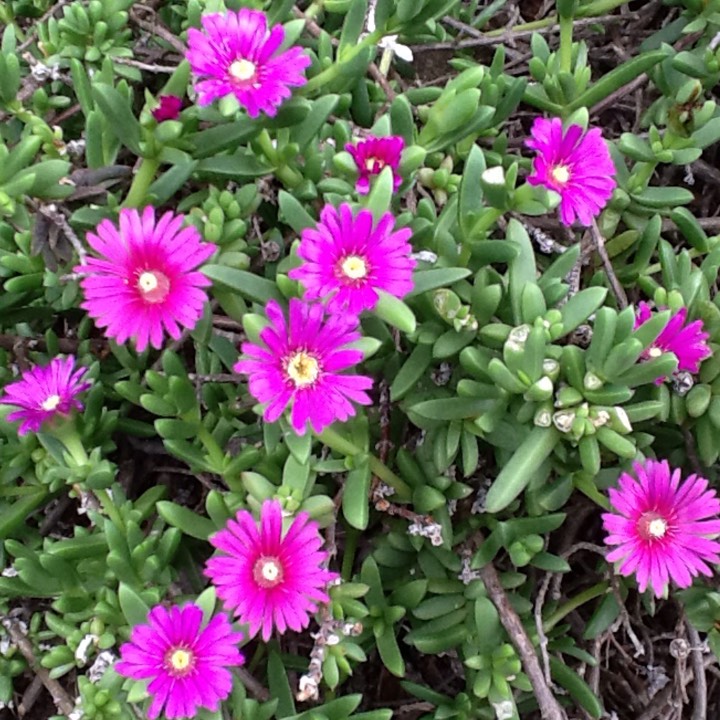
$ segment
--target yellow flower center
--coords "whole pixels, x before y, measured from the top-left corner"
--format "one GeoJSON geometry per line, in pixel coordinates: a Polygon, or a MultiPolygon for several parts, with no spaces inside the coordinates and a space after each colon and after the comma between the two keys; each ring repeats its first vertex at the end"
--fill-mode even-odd
{"type": "Polygon", "coordinates": [[[368,273],[368,267],[364,258],[356,255],[348,255],[341,263],[341,269],[343,274],[347,277],[353,280],[364,279],[368,273]]]}
{"type": "Polygon", "coordinates": [[[551,170],[551,175],[554,180],[558,183],[562,185],[566,184],[570,178],[570,172],[567,166],[563,165],[558,165],[551,170]]]}
{"type": "Polygon", "coordinates": [[[162,302],[168,295],[170,288],[170,282],[166,275],[158,271],[144,271],[139,276],[137,282],[137,287],[145,301],[151,304],[162,302]]]}
{"type": "Polygon", "coordinates": [[[252,62],[246,59],[240,59],[233,62],[229,68],[229,72],[231,76],[240,81],[246,81],[251,79],[256,73],[256,65],[252,62]]]}
{"type": "Polygon", "coordinates": [[[307,386],[313,384],[318,377],[320,372],[320,367],[316,358],[304,351],[298,351],[289,358],[286,363],[286,371],[288,376],[293,382],[297,388],[302,388],[307,386]]]}
{"type": "Polygon", "coordinates": [[[368,172],[373,172],[376,165],[379,165],[378,173],[384,166],[384,163],[378,159],[373,157],[369,157],[364,164],[368,172]]]}
{"type": "Polygon", "coordinates": [[[41,403],[42,410],[47,411],[52,411],[57,408],[61,401],[61,397],[57,394],[53,394],[41,403]]]}
{"type": "Polygon", "coordinates": [[[169,650],[166,656],[166,666],[171,675],[175,677],[181,677],[190,673],[194,667],[195,658],[193,652],[188,648],[176,647],[169,650]]]}
{"type": "Polygon", "coordinates": [[[253,568],[253,577],[256,583],[263,589],[270,589],[280,584],[284,578],[284,573],[282,565],[277,557],[273,557],[261,556],[256,562],[253,568]]]}

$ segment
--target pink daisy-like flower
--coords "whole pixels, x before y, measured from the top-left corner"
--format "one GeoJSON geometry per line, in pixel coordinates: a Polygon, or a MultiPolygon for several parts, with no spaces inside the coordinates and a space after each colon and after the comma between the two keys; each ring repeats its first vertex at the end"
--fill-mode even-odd
{"type": "MultiPolygon", "coordinates": [[[[687,309],[683,307],[671,317],[668,323],[652,344],[643,354],[643,360],[658,357],[665,352],[670,352],[676,355],[678,362],[677,372],[699,373],[700,363],[711,355],[712,351],[708,345],[709,334],[703,331],[703,321],[697,320],[686,325],[687,309]]],[[[649,304],[640,301],[636,312],[635,329],[651,319],[652,313],[649,304]]],[[[656,378],[656,384],[661,384],[666,378],[656,378]]]]}
{"type": "Polygon", "coordinates": [[[527,181],[532,185],[541,185],[560,194],[560,214],[562,222],[569,227],[577,218],[582,225],[589,226],[609,200],[616,185],[614,164],[599,128],[593,128],[586,132],[579,125],[571,125],[564,133],[561,119],[557,118],[550,119],[536,118],[531,129],[532,138],[526,141],[526,146],[538,152],[533,161],[533,171],[527,181]]]}
{"type": "Polygon", "coordinates": [[[160,350],[165,330],[174,340],[181,336],[181,327],[193,329],[202,315],[207,296],[203,288],[212,284],[203,274],[194,270],[212,255],[216,248],[214,244],[203,241],[197,230],[193,226],[183,227],[184,216],[166,212],[156,224],[154,208],[146,206],[141,215],[134,209],[120,210],[119,229],[108,220],[102,220],[94,233],[87,233],[88,243],[102,258],[88,258],[85,264],[75,267],[74,271],[86,275],[80,283],[86,300],[81,305],[110,338],[121,344],[133,337],[139,353],[149,344],[160,350]]]}
{"type": "Polygon", "coordinates": [[[317,304],[308,304],[293,298],[290,302],[288,323],[278,303],[272,300],[266,305],[266,312],[271,324],[259,333],[264,347],[248,342],[242,344],[242,351],[246,357],[235,364],[234,370],[249,375],[249,391],[262,403],[268,403],[264,411],[264,419],[268,422],[275,422],[292,401],[291,423],[298,434],[304,434],[308,420],[317,433],[337,420],[345,421],[356,413],[351,401],[364,405],[371,404],[371,400],[365,391],[372,386],[372,378],[358,375],[343,375],[338,373],[363,360],[363,352],[346,346],[362,337],[357,330],[357,318],[343,313],[326,317],[324,308],[317,304]]]}
{"type": "Polygon", "coordinates": [[[75,358],[71,356],[64,358],[53,358],[48,365],[35,367],[23,373],[21,379],[6,386],[0,400],[0,404],[11,405],[20,408],[7,416],[8,421],[22,420],[18,433],[23,436],[29,432],[38,432],[45,422],[59,416],[67,416],[74,409],[82,410],[83,406],[76,396],[89,388],[92,383],[83,381],[87,369],[83,367],[75,370],[75,358]]]}
{"type": "Polygon", "coordinates": [[[402,152],[404,148],[404,139],[400,136],[391,136],[387,137],[372,137],[354,144],[349,143],[344,147],[352,156],[357,166],[359,175],[356,185],[356,191],[361,194],[367,194],[370,189],[370,182],[371,176],[376,176],[387,166],[392,167],[394,188],[395,192],[402,183],[402,178],[398,171],[402,152]]]}
{"type": "Polygon", "coordinates": [[[303,71],[311,62],[310,58],[300,47],[293,47],[281,53],[276,53],[284,40],[285,30],[280,24],[268,31],[267,16],[262,11],[243,8],[236,12],[213,13],[202,16],[203,32],[191,27],[188,32],[188,49],[186,57],[198,79],[195,86],[199,105],[207,105],[220,98],[233,94],[252,118],[263,112],[273,117],[281,103],[291,96],[290,86],[303,86],[307,82],[303,71]]]}
{"type": "Polygon", "coordinates": [[[156,108],[151,111],[154,118],[157,122],[162,122],[168,120],[175,120],[179,116],[182,106],[182,98],[172,95],[163,95],[158,98],[159,104],[156,108]]]}
{"type": "Polygon", "coordinates": [[[619,489],[609,489],[610,500],[615,512],[602,514],[604,528],[609,533],[605,540],[605,544],[618,546],[606,555],[609,562],[622,561],[618,571],[625,577],[635,573],[640,591],[644,592],[649,584],[657,597],[662,597],[670,578],[682,589],[692,585],[692,578],[700,573],[709,577],[713,574],[707,563],[720,563],[720,543],[710,539],[720,534],[720,520],[713,519],[720,511],[720,503],[714,490],[708,490],[708,480],[693,474],[681,483],[681,470],[671,471],[667,461],[660,462],[649,459],[633,465],[637,480],[626,472],[619,477],[619,489]]]}
{"type": "Polygon", "coordinates": [[[338,575],[322,567],[328,556],[321,548],[323,540],[318,531],[318,525],[303,512],[295,517],[284,536],[282,531],[283,513],[278,500],[266,500],[262,506],[259,530],[251,513],[245,510],[239,511],[234,520],[230,519],[224,529],[210,537],[211,544],[223,553],[208,560],[205,571],[227,608],[232,609],[241,622],[248,624],[250,635],[254,637],[262,628],[262,640],[268,642],[274,627],[282,635],[288,628],[298,632],[309,625],[309,613],[317,611],[317,603],[330,601],[324,588],[338,575]]]}
{"type": "Polygon", "coordinates": [[[150,611],[147,624],[134,626],[130,641],[120,647],[121,659],[114,667],[119,674],[137,680],[151,679],[147,689],[153,697],[147,716],[151,720],[158,717],[163,708],[167,719],[195,717],[199,707],[217,711],[221,701],[228,697],[232,688],[232,676],[227,667],[241,665],[245,660],[236,646],[243,638],[242,633],[234,633],[225,613],[216,614],[202,630],[203,611],[198,605],[190,604],[181,607],[174,606],[168,610],[159,604],[150,611]]]}
{"type": "Polygon", "coordinates": [[[413,232],[407,227],[393,232],[395,219],[391,213],[385,213],[375,228],[371,211],[362,209],[355,218],[349,205],[343,203],[338,210],[331,205],[326,205],[321,212],[320,221],[317,227],[303,230],[298,254],[305,262],[302,266],[289,271],[289,277],[300,281],[306,289],[305,297],[310,300],[328,297],[328,312],[346,310],[355,315],[376,305],[379,298],[377,289],[401,298],[413,289],[412,272],[416,262],[409,256],[413,249],[408,241],[413,232]]]}

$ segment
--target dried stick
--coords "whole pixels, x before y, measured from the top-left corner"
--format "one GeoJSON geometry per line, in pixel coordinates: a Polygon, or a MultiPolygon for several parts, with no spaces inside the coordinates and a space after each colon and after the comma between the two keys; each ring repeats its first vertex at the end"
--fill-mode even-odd
{"type": "Polygon", "coordinates": [[[7,618],[3,618],[2,623],[13,642],[18,648],[36,675],[51,695],[58,710],[64,715],[68,715],[75,709],[75,704],[59,682],[49,676],[48,671],[40,665],[35,656],[30,642],[14,620],[7,618]]]}
{"type": "Polygon", "coordinates": [[[707,716],[707,683],[702,652],[702,643],[696,629],[687,622],[686,628],[687,634],[691,644],[691,660],[693,669],[694,683],[694,703],[692,716],[691,720],[704,720],[707,716]]]}
{"type": "Polygon", "coordinates": [[[613,267],[605,247],[605,240],[598,227],[594,218],[590,230],[594,245],[602,261],[613,291],[616,297],[620,309],[628,308],[628,302],[626,294],[614,271],[613,267]]]}
{"type": "Polygon", "coordinates": [[[518,615],[510,603],[501,583],[499,576],[493,564],[488,562],[479,572],[491,600],[498,611],[501,621],[520,657],[524,669],[529,679],[540,707],[541,717],[545,720],[567,720],[567,715],[552,693],[547,684],[534,648],[518,615]]]}
{"type": "Polygon", "coordinates": [[[256,699],[262,702],[267,702],[270,698],[270,694],[268,690],[251,675],[249,671],[242,667],[236,667],[232,669],[238,676],[245,687],[254,695],[256,699]]]}

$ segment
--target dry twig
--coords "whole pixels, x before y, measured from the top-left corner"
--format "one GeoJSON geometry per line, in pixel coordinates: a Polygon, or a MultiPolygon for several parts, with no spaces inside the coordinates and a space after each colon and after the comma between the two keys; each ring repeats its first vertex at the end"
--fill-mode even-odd
{"type": "Polygon", "coordinates": [[[68,715],[75,709],[75,704],[59,682],[51,677],[46,669],[42,667],[35,656],[31,643],[19,626],[13,619],[7,617],[2,619],[2,624],[19,650],[30,666],[33,671],[51,695],[58,710],[64,715],[68,715]]]}
{"type": "Polygon", "coordinates": [[[535,650],[517,613],[512,606],[503,588],[497,571],[492,563],[487,563],[479,572],[491,600],[498,611],[501,621],[520,657],[524,669],[529,679],[538,702],[543,720],[567,720],[567,715],[562,707],[555,698],[546,681],[535,650]]]}

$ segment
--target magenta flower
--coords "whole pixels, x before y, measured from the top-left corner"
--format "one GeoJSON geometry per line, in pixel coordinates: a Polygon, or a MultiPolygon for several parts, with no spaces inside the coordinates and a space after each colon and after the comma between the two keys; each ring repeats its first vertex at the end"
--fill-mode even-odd
{"type": "Polygon", "coordinates": [[[174,606],[169,611],[159,604],[150,611],[147,624],[132,628],[131,641],[120,647],[121,659],[114,668],[121,675],[137,680],[152,679],[147,688],[153,699],[146,716],[151,720],[158,717],[165,705],[165,716],[170,719],[194,717],[200,707],[216,712],[219,708],[220,702],[228,697],[232,688],[232,676],[227,667],[241,665],[245,660],[236,646],[243,638],[242,633],[234,633],[225,613],[216,614],[202,630],[203,611],[198,605],[188,604],[181,608],[174,606]]]}
{"type": "Polygon", "coordinates": [[[402,152],[404,148],[404,139],[400,136],[390,136],[388,137],[372,137],[359,142],[355,145],[349,143],[344,147],[352,156],[357,166],[359,177],[356,184],[356,191],[361,194],[367,194],[370,189],[370,176],[377,176],[386,166],[390,166],[393,171],[394,191],[398,189],[402,182],[402,178],[398,171],[402,152]]]}
{"type": "Polygon", "coordinates": [[[135,208],[120,210],[119,230],[108,220],[102,220],[94,233],[87,233],[88,243],[102,258],[88,258],[86,264],[75,267],[74,271],[87,275],[80,283],[86,300],[81,305],[110,338],[121,344],[132,337],[140,353],[150,344],[157,349],[161,348],[164,330],[175,340],[181,336],[181,327],[193,329],[202,315],[207,296],[203,289],[211,283],[202,273],[193,271],[212,255],[217,246],[203,241],[194,226],[183,227],[184,216],[166,212],[156,224],[154,208],[146,206],[141,216],[135,208]]]}
{"type": "Polygon", "coordinates": [[[157,122],[162,122],[168,120],[175,120],[179,116],[182,106],[182,98],[172,95],[163,95],[158,98],[160,105],[151,111],[154,118],[157,122]]]}
{"type": "Polygon", "coordinates": [[[213,13],[202,16],[203,32],[191,27],[188,32],[188,50],[185,56],[198,80],[195,85],[199,105],[207,105],[220,98],[233,94],[252,118],[263,112],[273,117],[281,103],[291,96],[290,86],[303,86],[307,81],[302,71],[312,62],[300,47],[293,47],[278,54],[277,50],[283,42],[285,33],[283,26],[277,25],[268,31],[266,14],[262,11],[243,8],[237,12],[213,13]]]}
{"type": "MultiPolygon", "coordinates": [[[[675,354],[678,360],[677,371],[686,371],[694,374],[699,372],[700,363],[711,355],[712,351],[706,342],[709,338],[709,334],[703,331],[703,322],[698,320],[685,325],[687,314],[687,309],[683,307],[671,317],[668,323],[652,344],[643,354],[643,360],[658,357],[663,353],[668,352],[675,354]]],[[[636,329],[652,318],[652,313],[648,303],[640,302],[637,309],[635,324],[636,329]]],[[[655,382],[659,385],[668,378],[657,378],[655,382]]]]}
{"type": "Polygon", "coordinates": [[[329,602],[325,589],[328,583],[339,576],[322,567],[329,555],[321,549],[323,541],[318,531],[318,525],[304,513],[297,514],[283,538],[283,513],[278,500],[266,500],[262,506],[259,530],[252,515],[246,510],[239,511],[234,520],[229,520],[225,528],[210,538],[210,543],[224,554],[210,558],[206,565],[205,573],[211,580],[226,607],[233,610],[240,621],[249,625],[250,636],[254,636],[262,628],[262,639],[267,643],[274,628],[282,635],[288,628],[298,632],[309,625],[309,613],[316,611],[318,602],[329,602]]]}
{"type": "Polygon", "coordinates": [[[381,290],[401,298],[413,289],[412,272],[416,262],[409,256],[413,249],[408,241],[413,232],[407,227],[393,232],[394,218],[391,213],[385,213],[375,228],[371,211],[362,209],[355,218],[349,205],[344,203],[338,210],[330,204],[323,207],[317,228],[304,229],[297,255],[305,261],[302,266],[289,271],[289,277],[301,281],[306,290],[305,297],[310,300],[321,299],[329,296],[328,312],[346,310],[355,315],[376,305],[379,298],[377,291],[381,290]]]}
{"type": "Polygon", "coordinates": [[[291,422],[296,432],[301,435],[305,432],[308,420],[317,433],[336,420],[345,421],[356,413],[351,401],[364,405],[371,404],[371,399],[364,391],[372,386],[371,378],[358,375],[342,375],[338,373],[363,360],[363,352],[346,346],[362,337],[357,330],[357,318],[346,314],[331,315],[326,320],[323,306],[291,299],[288,324],[278,303],[271,300],[265,308],[271,324],[259,333],[264,347],[247,342],[242,344],[242,351],[248,359],[242,359],[235,364],[234,370],[249,375],[249,391],[262,403],[267,403],[264,413],[265,422],[275,422],[292,401],[291,422]]]}
{"type": "Polygon", "coordinates": [[[0,404],[15,406],[20,409],[9,414],[6,419],[10,421],[21,420],[19,435],[24,435],[30,432],[38,432],[43,424],[59,416],[67,416],[74,409],[82,410],[83,406],[76,396],[89,388],[91,383],[83,380],[88,369],[82,367],[75,370],[75,358],[70,356],[65,358],[54,357],[48,365],[35,367],[23,373],[21,379],[6,386],[0,400],[0,404]]]}
{"type": "Polygon", "coordinates": [[[609,489],[610,500],[615,512],[602,514],[604,529],[609,533],[605,540],[606,544],[619,546],[607,553],[608,562],[622,561],[618,571],[625,577],[635,573],[640,591],[644,592],[649,583],[657,597],[662,597],[670,578],[682,589],[692,585],[692,578],[700,573],[709,577],[713,574],[707,563],[720,563],[720,543],[707,538],[720,534],[720,519],[707,520],[720,513],[720,503],[714,490],[708,490],[708,480],[693,474],[681,483],[681,470],[671,471],[667,461],[660,462],[648,459],[642,463],[634,463],[637,480],[626,472],[619,477],[619,489],[609,489]]]}
{"type": "Polygon", "coordinates": [[[564,133],[561,119],[557,118],[551,120],[536,118],[531,129],[532,138],[525,142],[528,147],[537,151],[533,164],[533,173],[527,178],[530,185],[541,185],[560,194],[560,214],[562,222],[569,227],[577,218],[582,225],[589,226],[609,200],[616,185],[614,165],[599,128],[594,128],[584,133],[583,128],[572,124],[564,133]]]}

